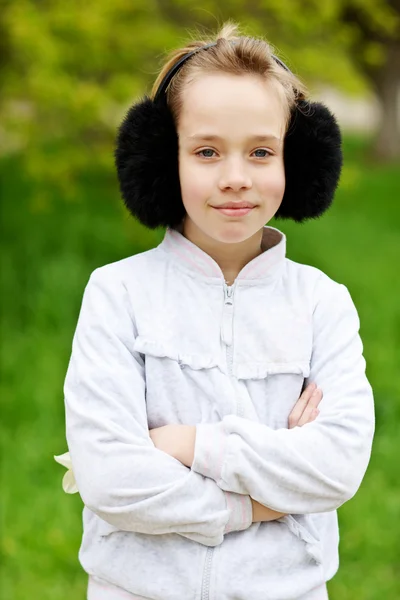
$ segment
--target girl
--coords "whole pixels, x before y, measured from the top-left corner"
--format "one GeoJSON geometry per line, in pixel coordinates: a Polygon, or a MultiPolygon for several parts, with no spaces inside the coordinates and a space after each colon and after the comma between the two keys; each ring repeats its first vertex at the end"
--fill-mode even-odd
{"type": "Polygon", "coordinates": [[[366,375],[357,312],[347,289],[317,269],[291,261],[285,257],[286,235],[267,224],[274,216],[302,221],[320,216],[331,203],[341,169],[340,131],[327,107],[307,101],[305,87],[272,52],[266,41],[239,35],[237,27],[228,23],[214,41],[194,41],[171,55],[155,83],[151,96],[130,108],[117,136],[116,163],[122,195],[131,213],[148,227],[167,226],[160,246],[93,271],[85,291],[65,383],[66,430],[72,473],[84,505],[84,534],[78,558],[89,577],[88,600],[144,599],[158,600],[326,600],[326,583],[338,569],[338,530],[336,509],[356,493],[368,465],[374,428],[373,397],[366,375]]]}

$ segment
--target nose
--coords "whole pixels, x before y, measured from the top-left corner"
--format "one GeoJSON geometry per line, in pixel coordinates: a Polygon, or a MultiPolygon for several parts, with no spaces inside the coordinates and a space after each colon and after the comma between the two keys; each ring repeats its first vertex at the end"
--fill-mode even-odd
{"type": "Polygon", "coordinates": [[[224,160],[221,166],[219,181],[219,188],[222,190],[230,189],[234,191],[238,191],[242,189],[248,189],[252,187],[252,181],[241,158],[232,157],[224,160]]]}

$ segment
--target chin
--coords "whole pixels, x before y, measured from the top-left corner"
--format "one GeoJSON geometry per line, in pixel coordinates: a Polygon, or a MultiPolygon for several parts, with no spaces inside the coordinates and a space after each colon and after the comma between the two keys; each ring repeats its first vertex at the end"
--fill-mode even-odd
{"type": "Polygon", "coordinates": [[[210,229],[208,235],[214,239],[222,243],[240,243],[245,241],[251,237],[264,226],[262,225],[257,228],[248,224],[236,222],[236,223],[227,224],[224,226],[217,227],[210,229]]]}

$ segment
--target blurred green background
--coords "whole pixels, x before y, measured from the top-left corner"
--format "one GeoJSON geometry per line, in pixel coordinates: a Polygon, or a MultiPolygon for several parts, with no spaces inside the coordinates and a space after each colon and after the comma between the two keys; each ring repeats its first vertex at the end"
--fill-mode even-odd
{"type": "Polygon", "coordinates": [[[400,404],[400,288],[398,270],[400,256],[399,107],[399,1],[291,0],[227,0],[222,7],[216,1],[168,0],[95,0],[62,2],[54,0],[2,1],[0,15],[0,93],[1,263],[1,439],[2,443],[1,546],[1,598],[7,600],[85,598],[87,579],[77,560],[81,534],[81,502],[78,495],[68,496],[60,489],[64,469],[53,461],[53,455],[66,451],[62,389],[84,286],[94,268],[147,249],[162,241],[164,230],[148,231],[130,219],[122,206],[113,165],[115,130],[129,105],[151,87],[165,52],[180,44],[194,28],[214,32],[227,18],[240,22],[246,33],[265,36],[275,45],[281,58],[318,94],[324,88],[341,94],[338,116],[344,130],[345,167],[333,208],[320,220],[299,226],[285,221],[270,222],[288,234],[288,257],[320,268],[336,280],[348,286],[359,312],[368,376],[375,392],[377,427],[371,463],[358,494],[339,510],[341,533],[341,567],[329,586],[330,600],[395,600],[400,598],[400,490],[398,479],[400,404]],[[358,98],[377,108],[377,121],[368,115],[356,129],[350,125],[358,118],[358,98]]]}

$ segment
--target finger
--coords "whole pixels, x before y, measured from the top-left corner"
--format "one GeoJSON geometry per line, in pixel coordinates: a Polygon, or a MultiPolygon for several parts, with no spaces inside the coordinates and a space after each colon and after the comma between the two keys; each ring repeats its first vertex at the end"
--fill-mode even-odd
{"type": "Polygon", "coordinates": [[[314,421],[320,413],[320,411],[317,407],[316,409],[314,409],[311,415],[309,422],[314,421]]]}
{"type": "Polygon", "coordinates": [[[318,406],[321,400],[323,395],[321,390],[316,388],[309,398],[308,402],[302,414],[295,420],[292,417],[290,420],[290,424],[289,428],[292,428],[296,426],[301,426],[307,422],[311,414],[312,410],[318,406]]]}
{"type": "Polygon", "coordinates": [[[307,386],[294,406],[289,416],[289,426],[296,426],[298,421],[303,413],[305,408],[310,400],[313,393],[317,387],[315,383],[312,383],[307,386]]]}
{"type": "Polygon", "coordinates": [[[312,421],[315,417],[314,418],[314,413],[315,409],[311,407],[306,407],[306,408],[302,415],[297,424],[298,428],[312,421]]]}
{"type": "Polygon", "coordinates": [[[316,389],[317,387],[315,383],[311,383],[306,387],[301,395],[297,401],[294,407],[291,412],[292,415],[296,418],[297,416],[299,419],[304,410],[312,394],[316,389]]]}
{"type": "Polygon", "coordinates": [[[298,426],[301,426],[314,421],[320,413],[319,409],[313,409],[307,421],[303,423],[299,424],[301,423],[299,422],[298,426]]]}
{"type": "Polygon", "coordinates": [[[318,388],[312,395],[308,404],[300,418],[298,422],[298,426],[302,426],[309,421],[313,412],[318,406],[322,398],[322,391],[318,388]]]}

